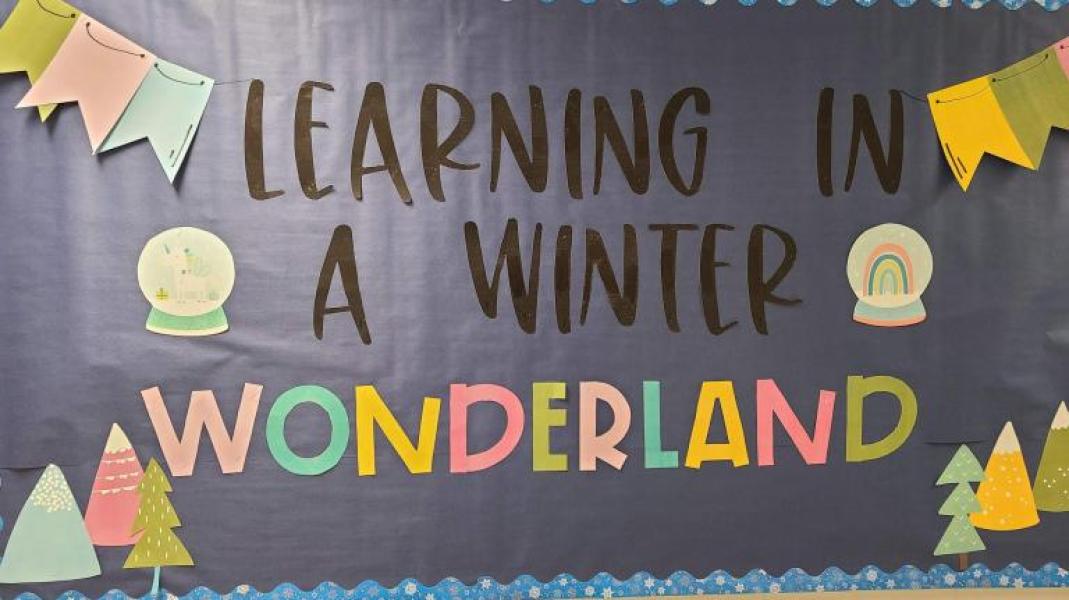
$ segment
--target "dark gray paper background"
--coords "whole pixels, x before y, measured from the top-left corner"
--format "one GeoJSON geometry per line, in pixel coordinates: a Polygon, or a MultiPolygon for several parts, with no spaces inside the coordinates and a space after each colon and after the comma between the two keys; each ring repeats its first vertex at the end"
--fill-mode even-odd
{"type": "MultiPolygon", "coordinates": [[[[925,105],[905,100],[906,160],[900,192],[882,192],[864,153],[853,191],[843,193],[851,93],[867,93],[884,129],[889,87],[919,94],[1005,67],[1069,33],[1069,13],[1004,9],[994,2],[980,10],[852,4],[744,7],[722,0],[716,6],[561,2],[497,1],[166,2],[82,1],[79,7],[163,57],[221,80],[261,77],[266,83],[265,121],[269,186],[285,188],[285,196],[257,203],[246,192],[242,150],[245,84],[216,88],[178,186],[170,187],[147,143],[92,158],[78,109],[64,107],[43,127],[32,110],[7,110],[0,121],[0,378],[0,512],[10,527],[44,463],[61,464],[83,509],[110,422],[121,422],[143,460],[160,453],[138,391],[159,384],[179,424],[192,389],[213,389],[229,423],[245,381],[266,386],[244,474],[223,476],[205,436],[194,477],[172,479],[183,538],[198,566],[163,569],[163,586],[180,593],[202,583],[222,592],[244,582],[265,590],[287,580],[307,587],[328,579],[349,587],[369,577],[390,585],[409,575],[428,583],[444,578],[613,574],[765,570],[925,566],[947,520],[935,513],[948,491],[932,485],[957,443],[968,440],[983,461],[1003,421],[1013,419],[1033,473],[1050,418],[1069,387],[1069,208],[1069,142],[1055,133],[1038,174],[987,158],[966,197],[948,174],[925,105]],[[351,409],[353,385],[373,383],[412,432],[423,395],[447,396],[449,382],[501,382],[528,402],[533,380],[565,380],[572,397],[568,428],[554,432],[554,446],[570,453],[569,473],[532,473],[529,429],[506,463],[465,477],[448,473],[448,426],[443,412],[433,475],[411,476],[380,438],[378,477],[357,478],[352,447],[336,469],[320,477],[298,478],[275,464],[262,437],[268,411],[277,395],[296,384],[326,385],[351,409]],[[642,459],[641,382],[662,380],[665,446],[684,451],[698,388],[703,379],[734,379],[754,463],[754,380],[773,377],[808,424],[820,388],[839,391],[828,465],[808,468],[781,438],[775,467],[646,470],[642,459]],[[592,96],[607,95],[627,127],[629,88],[644,90],[653,123],[670,93],[689,85],[703,86],[713,98],[706,182],[700,194],[688,200],[671,191],[656,161],[650,193],[637,198],[610,162],[602,194],[592,197],[592,96]],[[143,242],[160,230],[181,224],[211,229],[229,243],[237,262],[237,285],[226,307],[232,331],[202,340],[148,334],[134,267],[143,242]],[[935,257],[935,277],[924,299],[931,318],[919,327],[886,331],[851,323],[854,298],[845,279],[846,250],[863,228],[889,221],[905,223],[926,236],[935,257]],[[557,333],[552,311],[552,242],[559,224],[599,229],[618,264],[624,222],[638,226],[641,258],[638,318],[630,329],[617,325],[598,286],[587,325],[577,326],[581,283],[573,285],[573,333],[557,333]],[[495,249],[508,217],[517,217],[526,240],[537,221],[545,225],[538,333],[522,334],[503,293],[499,320],[485,319],[475,299],[464,253],[462,223],[473,219],[495,249]],[[920,397],[918,426],[903,449],[883,461],[844,463],[845,383],[848,374],[892,374],[909,381],[920,397]],[[719,271],[723,313],[741,324],[718,338],[708,334],[701,319],[697,277],[698,233],[682,237],[679,264],[680,334],[667,331],[661,307],[658,236],[646,226],[664,222],[728,223],[719,252],[733,267],[719,271]],[[532,194],[507,156],[498,193],[489,193],[489,95],[501,90],[522,115],[530,83],[544,90],[552,140],[548,191],[532,194]],[[446,175],[447,203],[432,202],[422,178],[418,149],[418,104],[422,86],[431,81],[460,87],[478,107],[476,129],[455,156],[484,164],[478,172],[446,175]],[[369,176],[363,203],[349,195],[348,164],[357,109],[367,82],[382,81],[415,205],[402,206],[384,174],[369,176]],[[577,472],[578,380],[603,380],[623,389],[635,409],[625,469],[577,472]],[[780,290],[804,299],[798,308],[769,308],[770,336],[758,336],[749,321],[745,289],[745,237],[755,222],[781,226],[798,240],[799,262],[780,290]],[[373,346],[362,346],[347,315],[328,316],[324,341],[312,337],[314,287],[332,229],[343,222],[354,229],[373,346]],[[297,86],[307,79],[331,82],[335,93],[316,91],[314,115],[331,126],[313,133],[320,181],[339,189],[319,202],[301,196],[293,165],[292,122],[297,86]],[[572,86],[584,90],[585,200],[568,198],[561,155],[563,98],[572,86]],[[820,197],[815,174],[815,113],[821,87],[836,87],[835,197],[820,197]]],[[[1038,527],[1011,533],[982,532],[989,550],[972,556],[992,566],[1068,561],[1069,517],[1046,513],[1038,527]]],[[[115,586],[137,594],[148,588],[152,571],[120,569],[128,549],[99,549],[104,576],[79,582],[0,587],[5,595],[23,588],[51,595],[72,587],[95,595],[115,586]]],[[[326,441],[326,421],[319,413],[301,408],[289,420],[288,437],[297,452],[317,452],[326,441]]],[[[501,418],[481,409],[473,414],[472,444],[489,443],[501,418]]],[[[28,87],[23,76],[0,77],[0,106],[13,107],[28,87]]],[[[873,432],[891,426],[892,413],[875,408],[868,417],[873,432]]]]}

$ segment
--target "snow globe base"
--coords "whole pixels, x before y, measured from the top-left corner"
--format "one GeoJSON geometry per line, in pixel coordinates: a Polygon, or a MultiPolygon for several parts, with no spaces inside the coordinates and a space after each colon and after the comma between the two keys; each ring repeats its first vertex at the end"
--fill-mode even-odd
{"type": "Polygon", "coordinates": [[[911,325],[923,322],[926,318],[926,310],[920,298],[903,306],[889,307],[876,307],[859,300],[856,305],[853,316],[854,321],[872,326],[885,327],[898,327],[911,325]]]}
{"type": "Polygon", "coordinates": [[[193,316],[177,316],[166,313],[155,308],[151,308],[146,324],[146,329],[155,333],[178,336],[204,336],[222,333],[228,330],[228,322],[223,309],[220,307],[205,314],[193,316]]]}

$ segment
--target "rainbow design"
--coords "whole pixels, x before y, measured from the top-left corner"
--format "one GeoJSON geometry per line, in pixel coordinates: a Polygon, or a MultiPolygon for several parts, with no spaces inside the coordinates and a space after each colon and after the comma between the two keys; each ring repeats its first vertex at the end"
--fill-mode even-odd
{"type": "Polygon", "coordinates": [[[909,294],[911,288],[916,287],[913,281],[914,275],[912,263],[904,248],[898,244],[889,243],[878,246],[872,253],[866,263],[867,281],[865,291],[867,296],[909,294]]]}
{"type": "Polygon", "coordinates": [[[930,280],[932,272],[932,255],[926,242],[917,232],[903,225],[888,223],[871,228],[862,233],[854,243],[847,261],[847,276],[858,300],[853,317],[855,321],[869,325],[885,327],[896,327],[916,324],[926,320],[926,311],[920,297],[930,280]]]}

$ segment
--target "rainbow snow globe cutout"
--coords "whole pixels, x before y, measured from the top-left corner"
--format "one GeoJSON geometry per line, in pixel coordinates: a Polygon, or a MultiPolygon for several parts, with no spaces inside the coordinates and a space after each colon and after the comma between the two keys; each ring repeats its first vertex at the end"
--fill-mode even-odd
{"type": "Polygon", "coordinates": [[[926,311],[920,297],[930,282],[933,271],[933,258],[927,242],[913,229],[899,224],[887,223],[867,229],[855,241],[849,253],[847,264],[847,278],[858,300],[853,315],[855,321],[872,326],[893,327],[913,325],[925,321],[926,311]]]}
{"type": "Polygon", "coordinates": [[[220,238],[207,231],[191,227],[177,227],[161,232],[148,241],[142,250],[138,263],[138,278],[141,291],[152,307],[146,323],[146,329],[156,333],[180,336],[204,336],[225,332],[228,328],[228,322],[222,306],[232,291],[235,277],[234,261],[230,250],[220,238]]]}

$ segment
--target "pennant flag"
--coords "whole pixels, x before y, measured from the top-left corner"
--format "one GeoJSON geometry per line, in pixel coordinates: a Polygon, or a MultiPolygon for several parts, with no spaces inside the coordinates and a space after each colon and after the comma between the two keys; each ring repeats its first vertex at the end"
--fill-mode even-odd
{"type": "Polygon", "coordinates": [[[93,150],[98,148],[121,115],[155,61],[155,56],[99,23],[83,14],[79,16],[73,28],[42,75],[16,107],[21,108],[52,103],[78,102],[93,150]]]}
{"type": "Polygon", "coordinates": [[[963,190],[967,189],[984,154],[988,153],[1025,167],[1036,167],[1022,147],[1001,108],[992,89],[990,76],[984,76],[928,94],[929,105],[943,152],[957,181],[963,190]]]}
{"type": "Polygon", "coordinates": [[[1034,168],[1038,168],[1052,127],[1069,129],[1069,82],[1052,47],[993,74],[991,78],[991,87],[1008,123],[1034,168]]]}
{"type": "Polygon", "coordinates": [[[118,121],[98,151],[104,152],[144,138],[148,139],[170,181],[173,182],[183,163],[199,124],[214,85],[214,80],[163,60],[156,60],[118,121]]]}
{"type": "MultiPolygon", "coordinates": [[[[80,12],[62,0],[19,0],[11,13],[0,29],[0,73],[26,72],[31,84],[35,83],[49,64],[75,24],[80,12]]],[[[41,121],[45,121],[55,108],[55,104],[42,104],[37,107],[41,121]]]]}
{"type": "Polygon", "coordinates": [[[994,73],[928,94],[929,105],[944,154],[962,190],[967,190],[984,153],[990,154],[1034,170],[1039,168],[1052,126],[1069,131],[1069,37],[1036,54],[994,73]]]}
{"type": "Polygon", "coordinates": [[[1069,36],[1052,45],[1051,48],[1055,50],[1055,54],[1064,73],[1069,77],[1069,36]]]}

